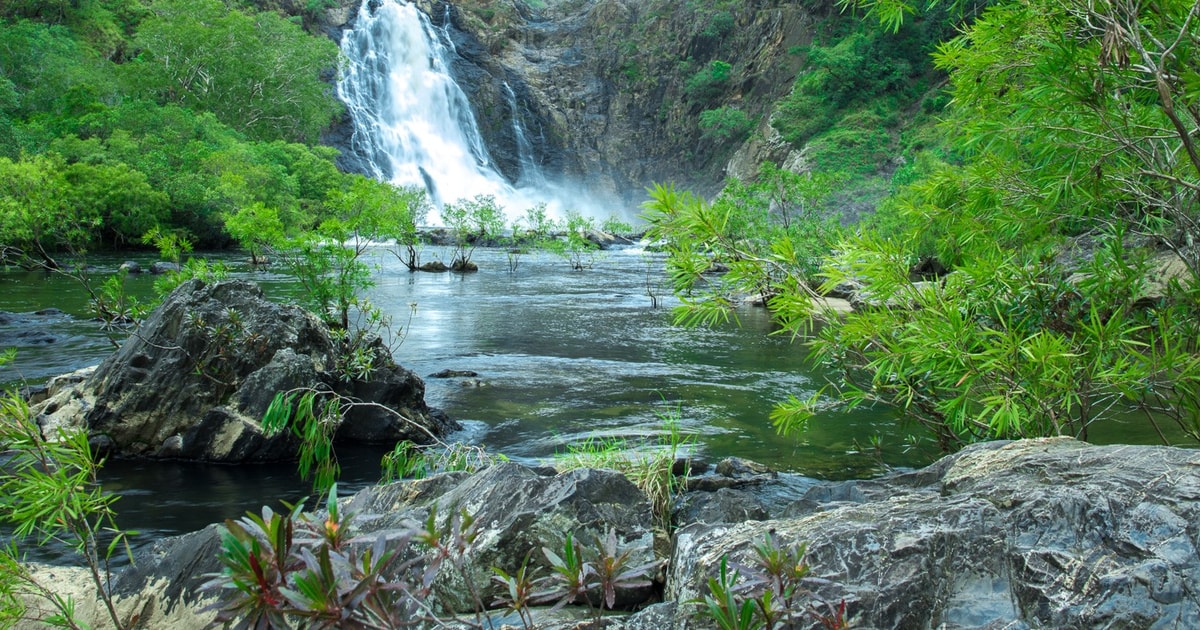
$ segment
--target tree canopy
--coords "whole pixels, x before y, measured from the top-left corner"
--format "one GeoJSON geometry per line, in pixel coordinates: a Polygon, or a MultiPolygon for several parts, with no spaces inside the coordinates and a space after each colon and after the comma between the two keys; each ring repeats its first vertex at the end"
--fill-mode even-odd
{"type": "MultiPolygon", "coordinates": [[[[1148,433],[1168,439],[1166,426],[1200,440],[1200,251],[1196,245],[1200,164],[1194,144],[1200,128],[1200,5],[1184,0],[1147,4],[1131,0],[994,2],[938,49],[933,59],[950,77],[951,100],[944,124],[949,150],[922,154],[871,223],[829,242],[817,277],[803,261],[795,234],[765,233],[752,248],[729,238],[720,199],[712,203],[667,189],[655,190],[648,215],[672,247],[671,266],[685,299],[681,320],[709,321],[743,295],[763,293],[786,332],[807,335],[816,316],[825,319],[812,343],[813,357],[837,374],[820,391],[783,402],[772,417],[782,432],[801,431],[809,417],[832,407],[877,404],[919,424],[946,450],[980,439],[1066,434],[1086,438],[1094,423],[1140,416],[1148,433]],[[823,309],[822,295],[850,286],[860,302],[855,312],[842,316],[823,309]],[[735,282],[702,282],[696,254],[728,264],[735,282]]],[[[900,3],[859,3],[895,29],[906,19],[900,3]]]]}
{"type": "Polygon", "coordinates": [[[329,192],[351,185],[332,163],[337,151],[312,144],[341,109],[326,79],[336,66],[336,47],[328,38],[305,33],[297,24],[276,12],[252,12],[218,0],[188,1],[82,0],[67,2],[8,2],[0,5],[0,157],[0,168],[14,177],[0,192],[0,234],[9,254],[72,250],[137,243],[143,234],[155,228],[175,232],[203,246],[219,246],[230,240],[223,221],[249,208],[271,207],[288,231],[313,226],[323,217],[329,192]],[[20,182],[41,181],[40,201],[20,182]],[[61,221],[62,208],[70,208],[70,221],[61,221]]]}

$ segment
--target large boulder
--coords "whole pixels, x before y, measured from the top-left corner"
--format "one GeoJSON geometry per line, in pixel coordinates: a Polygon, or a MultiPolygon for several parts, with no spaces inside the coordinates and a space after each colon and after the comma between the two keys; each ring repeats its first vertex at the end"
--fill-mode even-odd
{"type": "MultiPolygon", "coordinates": [[[[469,593],[475,590],[486,604],[500,594],[499,586],[491,580],[493,566],[512,572],[519,568],[528,552],[530,568],[540,567],[549,574],[549,562],[540,550],[543,546],[561,552],[567,533],[586,548],[594,549],[611,529],[621,549],[630,551],[629,568],[654,563],[657,557],[651,509],[645,494],[621,474],[610,470],[579,469],[557,474],[550,470],[529,468],[515,463],[503,463],[471,475],[456,473],[422,481],[371,487],[355,496],[344,509],[359,513],[364,534],[404,528],[406,524],[423,521],[435,509],[441,524],[463,511],[475,518],[478,536],[466,555],[464,570],[441,573],[439,594],[444,603],[462,613],[473,610],[469,593]],[[467,580],[473,581],[476,589],[468,588],[467,580]]],[[[617,590],[617,607],[626,607],[647,602],[654,592],[650,587],[617,590]]]]}
{"type": "MultiPolygon", "coordinates": [[[[464,558],[461,571],[447,562],[438,575],[436,602],[428,602],[444,619],[453,616],[445,608],[455,608],[462,619],[473,618],[471,590],[489,607],[501,592],[492,578],[492,566],[515,572],[529,553],[531,567],[541,567],[541,575],[549,574],[541,546],[560,547],[568,532],[590,549],[592,540],[613,531],[621,549],[631,552],[627,567],[652,564],[665,557],[665,545],[656,545],[648,499],[636,486],[615,471],[582,469],[561,473],[504,462],[473,474],[453,472],[422,479],[370,487],[343,501],[341,512],[356,515],[352,522],[354,537],[369,544],[383,535],[394,545],[404,545],[405,537],[393,534],[421,526],[433,510],[439,528],[446,527],[446,520],[464,511],[474,517],[476,537],[464,558]]],[[[217,528],[212,526],[198,532],[161,540],[136,554],[133,566],[121,570],[113,585],[122,616],[134,611],[151,624],[142,627],[205,628],[214,623],[217,592],[200,587],[221,569],[217,556],[221,546],[217,528]]],[[[104,624],[104,612],[95,601],[87,574],[59,567],[38,567],[53,592],[73,588],[83,620],[104,624]]],[[[657,589],[651,587],[618,589],[618,607],[629,607],[651,601],[657,589]]],[[[417,544],[395,549],[408,557],[417,552],[417,544]]]]}
{"type": "MultiPolygon", "coordinates": [[[[806,543],[812,574],[812,604],[822,612],[845,601],[847,614],[862,627],[901,628],[1055,627],[1096,628],[1200,627],[1200,452],[1166,447],[1122,446],[1098,447],[1063,438],[979,445],[945,459],[922,471],[880,480],[816,486],[789,510],[794,515],[762,521],[690,525],[677,533],[665,592],[668,599],[687,601],[707,593],[705,580],[716,573],[722,557],[742,566],[754,566],[754,547],[770,533],[783,544],[806,543]]],[[[680,617],[674,627],[703,627],[703,621],[680,617]]],[[[809,627],[821,627],[815,614],[807,619],[809,627]]]]}
{"type": "Polygon", "coordinates": [[[424,444],[458,425],[424,403],[424,382],[415,374],[395,364],[383,343],[375,338],[368,347],[376,367],[366,380],[348,379],[337,373],[338,348],[326,324],[301,308],[266,301],[258,285],[244,281],[203,282],[195,279],[178,287],[138,330],[83,383],[52,397],[35,409],[44,427],[67,424],[87,426],[94,444],[117,455],[178,458],[225,462],[283,460],[295,455],[296,442],[287,432],[268,437],[259,422],[277,393],[303,389],[331,392],[351,400],[374,404],[352,406],[338,430],[337,439],[368,443],[393,443],[405,439],[424,444]]]}

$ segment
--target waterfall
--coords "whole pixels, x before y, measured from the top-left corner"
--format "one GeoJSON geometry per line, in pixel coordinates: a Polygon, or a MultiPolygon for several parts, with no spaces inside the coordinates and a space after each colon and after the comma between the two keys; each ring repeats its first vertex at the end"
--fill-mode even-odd
{"type": "Polygon", "coordinates": [[[446,46],[426,15],[413,5],[392,0],[383,0],[373,12],[370,0],[365,0],[359,11],[354,29],[345,33],[340,44],[344,59],[337,91],[353,119],[352,148],[368,162],[374,177],[400,185],[425,186],[436,205],[479,194],[492,194],[502,198],[512,197],[513,190],[495,170],[479,130],[468,98],[449,73],[446,46]]]}
{"type": "Polygon", "coordinates": [[[510,85],[504,81],[503,86],[506,96],[507,104],[511,113],[513,133],[517,150],[520,170],[517,183],[535,187],[546,187],[546,181],[540,167],[534,158],[533,147],[526,134],[520,117],[515,94],[510,85]]]}
{"type": "Polygon", "coordinates": [[[534,148],[521,121],[515,93],[507,83],[503,85],[512,123],[519,163],[518,188],[510,184],[497,172],[481,135],[470,102],[450,72],[450,59],[457,53],[450,35],[449,6],[442,28],[435,27],[423,12],[405,0],[362,0],[353,29],[345,32],[341,40],[342,64],[336,93],[346,106],[353,122],[351,149],[365,161],[373,177],[402,186],[423,186],[436,206],[483,194],[495,196],[511,220],[523,215],[527,208],[546,202],[550,216],[560,219],[568,207],[596,217],[608,216],[614,206],[591,195],[584,183],[547,178],[535,158],[534,148]]]}

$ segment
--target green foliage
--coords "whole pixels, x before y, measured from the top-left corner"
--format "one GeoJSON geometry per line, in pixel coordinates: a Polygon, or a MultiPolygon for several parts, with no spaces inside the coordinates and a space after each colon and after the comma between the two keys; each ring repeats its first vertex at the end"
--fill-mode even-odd
{"type": "MultiPolygon", "coordinates": [[[[9,22],[0,20],[0,77],[10,96],[0,102],[0,112],[15,119],[22,119],[41,112],[52,112],[56,114],[79,114],[97,100],[110,95],[116,90],[112,70],[90,49],[76,40],[70,29],[62,25],[24,20],[9,22]]],[[[10,152],[8,157],[17,157],[18,152],[10,152]]]]}
{"type": "Polygon", "coordinates": [[[134,241],[147,229],[154,228],[166,215],[167,196],[153,189],[142,174],[122,164],[113,165],[69,164],[56,154],[45,154],[16,162],[0,157],[0,241],[12,249],[10,256],[19,250],[30,263],[56,268],[55,254],[61,250],[80,256],[95,242],[106,238],[115,244],[134,241]]]}
{"type": "Polygon", "coordinates": [[[754,128],[756,121],[739,108],[728,106],[723,106],[716,109],[706,110],[700,113],[699,125],[705,136],[721,141],[739,142],[745,139],[754,128]]]}
{"type": "Polygon", "coordinates": [[[736,571],[730,575],[727,564],[727,558],[723,556],[720,563],[718,576],[708,578],[709,594],[705,595],[702,600],[706,614],[722,630],[752,630],[763,627],[762,622],[755,618],[754,602],[747,599],[740,599],[735,592],[735,586],[740,576],[736,571]]]}
{"type": "Polygon", "coordinates": [[[808,154],[815,169],[826,172],[849,173],[860,175],[869,175],[875,172],[890,158],[893,144],[886,121],[872,111],[858,111],[844,116],[835,127],[812,139],[808,144],[808,154]]]}
{"type": "MultiPolygon", "coordinates": [[[[340,108],[319,76],[333,67],[337,48],[324,37],[309,36],[274,12],[249,15],[220,2],[154,2],[149,9],[137,0],[79,0],[45,3],[18,0],[0,5],[0,156],[51,172],[55,181],[46,196],[98,219],[87,224],[86,246],[121,247],[156,226],[185,230],[190,239],[207,248],[227,244],[221,220],[256,202],[277,210],[287,231],[313,224],[330,189],[344,185],[333,163],[334,149],[245,139],[298,139],[313,141],[340,108]],[[59,160],[49,169],[37,159],[59,160]]],[[[47,250],[70,249],[62,240],[48,239],[47,250]]]]}
{"type": "MultiPolygon", "coordinates": [[[[822,270],[822,291],[857,285],[858,309],[825,322],[812,345],[814,358],[834,371],[824,390],[783,403],[771,417],[783,433],[799,432],[814,413],[877,403],[922,426],[946,451],[982,439],[1067,435],[1087,439],[1091,426],[1139,411],[1146,420],[1146,432],[1167,440],[1160,423],[1175,422],[1182,433],[1200,440],[1200,347],[1196,345],[1200,260],[1190,235],[1197,222],[1196,190],[1200,190],[1200,159],[1191,130],[1199,122],[1188,108],[1199,95],[1195,42],[1200,41],[1196,4],[1182,1],[1162,4],[1150,15],[1083,1],[1062,3],[995,3],[937,53],[936,63],[950,73],[953,98],[945,121],[952,151],[922,153],[871,229],[837,243],[822,270]],[[1084,255],[1066,253],[1070,244],[1082,245],[1084,255]]],[[[716,252],[736,251],[730,213],[661,187],[652,200],[655,228],[673,241],[672,268],[680,292],[691,291],[716,252]]],[[[769,304],[787,334],[807,333],[820,300],[792,265],[781,265],[778,254],[794,251],[789,239],[771,237],[771,252],[758,267],[731,264],[725,277],[775,288],[769,304]]],[[[707,301],[693,306],[685,292],[685,321],[706,322],[721,317],[729,299],[706,288],[707,301]]],[[[856,127],[887,123],[862,116],[856,127]]]]}
{"type": "Polygon", "coordinates": [[[319,76],[335,66],[336,47],[330,40],[306,36],[297,25],[270,11],[250,15],[231,8],[219,0],[158,0],[151,5],[152,13],[138,28],[137,42],[143,51],[135,63],[129,65],[130,78],[158,100],[213,113],[223,122],[255,139],[269,140],[313,141],[341,109],[319,76]]]}
{"type": "Polygon", "coordinates": [[[662,431],[654,437],[642,443],[623,438],[594,438],[568,446],[566,452],[556,456],[554,464],[559,471],[581,468],[605,468],[619,471],[645,492],[650,501],[656,522],[663,531],[671,531],[670,511],[673,502],[685,482],[674,474],[675,464],[689,449],[692,439],[681,432],[681,409],[675,408],[659,414],[662,431]]]}
{"type": "Polygon", "coordinates": [[[41,265],[49,269],[57,269],[59,265],[53,256],[56,251],[63,249],[81,253],[92,240],[93,230],[101,224],[102,218],[90,207],[77,208],[67,202],[68,185],[63,175],[65,166],[60,158],[39,156],[33,159],[16,162],[0,157],[0,241],[5,247],[5,257],[28,260],[30,264],[41,265]]]}
{"type": "Polygon", "coordinates": [[[216,591],[220,597],[218,620],[246,627],[396,627],[431,612],[424,600],[432,594],[432,580],[446,559],[436,553],[402,560],[404,553],[422,533],[414,528],[376,539],[373,544],[352,544],[353,514],[341,514],[336,498],[336,488],[331,488],[324,516],[303,513],[299,504],[283,515],[264,506],[261,516],[252,514],[237,520],[229,520],[221,530],[221,548],[218,557],[224,567],[201,588],[216,591]]]}
{"type": "Polygon", "coordinates": [[[462,199],[444,206],[441,211],[442,220],[452,233],[455,249],[452,257],[451,270],[463,272],[473,271],[478,268],[470,260],[476,246],[485,240],[502,238],[505,226],[504,211],[493,195],[481,195],[468,199],[462,199]]]}
{"type": "Polygon", "coordinates": [[[684,88],[684,93],[689,99],[702,103],[711,101],[722,95],[728,86],[732,69],[731,64],[720,60],[711,60],[709,64],[700,70],[687,81],[684,88]]]}
{"type": "Polygon", "coordinates": [[[288,428],[299,439],[298,468],[301,478],[307,480],[312,477],[314,489],[323,495],[329,493],[331,497],[341,469],[332,442],[343,416],[343,411],[340,398],[333,396],[322,396],[314,391],[306,391],[298,395],[294,392],[276,394],[264,415],[262,422],[264,434],[274,436],[288,428]]]}
{"type": "Polygon", "coordinates": [[[349,176],[347,189],[331,189],[327,206],[327,215],[316,230],[302,233],[284,242],[280,250],[282,262],[302,285],[308,304],[332,326],[345,331],[351,330],[352,313],[357,313],[356,319],[361,324],[352,343],[352,348],[366,342],[364,334],[371,331],[373,326],[387,327],[391,322],[360,295],[372,286],[371,269],[362,259],[371,244],[391,235],[415,234],[415,228],[411,228],[415,203],[424,197],[412,195],[410,191],[401,191],[386,183],[355,175],[349,176]]]}
{"type": "MultiPolygon", "coordinates": [[[[48,440],[25,401],[14,392],[0,397],[0,446],[6,451],[6,461],[0,479],[0,514],[7,525],[11,526],[14,545],[31,537],[40,545],[56,543],[71,549],[86,568],[115,628],[125,628],[128,624],[116,613],[108,568],[110,559],[122,550],[128,554],[127,533],[117,526],[113,506],[118,497],[104,492],[97,481],[98,465],[91,454],[86,431],[59,429],[48,440]]],[[[21,568],[14,546],[3,548],[0,568],[5,574],[0,583],[29,585],[56,609],[64,627],[79,627],[73,616],[73,603],[69,598],[57,597],[21,568]]]]}
{"type": "Polygon", "coordinates": [[[609,215],[600,225],[600,230],[606,234],[617,235],[628,235],[634,232],[633,225],[615,215],[609,215]]]}
{"type": "MultiPolygon", "coordinates": [[[[126,331],[139,324],[148,312],[150,307],[129,294],[126,288],[127,272],[122,270],[108,278],[102,283],[90,302],[91,311],[101,321],[105,332],[126,331]]],[[[117,340],[113,339],[115,346],[117,340]]]]}
{"type": "Polygon", "coordinates": [[[727,555],[721,558],[717,575],[707,578],[708,593],[692,603],[701,605],[701,613],[723,630],[738,630],[787,628],[813,622],[826,629],[849,628],[844,601],[837,606],[825,605],[829,612],[823,612],[813,603],[821,601],[810,590],[809,567],[805,561],[806,546],[802,544],[782,545],[772,530],[754,548],[754,564],[731,570],[727,555]]]}
{"type": "Polygon", "coordinates": [[[669,255],[667,266],[675,291],[683,301],[676,311],[676,322],[692,324],[728,321],[734,306],[744,299],[756,297],[770,302],[777,312],[808,314],[812,309],[792,296],[810,294],[821,259],[830,252],[837,232],[836,220],[823,216],[821,204],[838,188],[843,177],[819,174],[798,175],[765,163],[757,181],[749,186],[733,180],[711,204],[691,194],[660,186],[650,191],[645,217],[650,224],[649,237],[666,239],[669,255]],[[708,273],[715,262],[728,270],[715,278],[708,273]]]}
{"type": "Polygon", "coordinates": [[[568,210],[561,225],[563,233],[561,238],[547,241],[544,246],[554,253],[566,259],[574,270],[581,271],[592,266],[601,247],[589,237],[595,229],[595,223],[592,218],[583,215],[575,210],[568,210]]]}
{"type": "Polygon", "coordinates": [[[266,260],[266,255],[272,247],[284,241],[284,227],[276,208],[269,207],[259,202],[255,202],[241,208],[234,214],[226,217],[224,229],[249,252],[252,264],[260,264],[266,260]]]}
{"type": "Polygon", "coordinates": [[[647,578],[662,564],[657,561],[635,566],[628,566],[633,549],[620,545],[614,529],[610,529],[586,546],[580,544],[570,532],[566,534],[561,554],[545,546],[542,550],[551,567],[551,574],[534,582],[542,590],[532,593],[531,601],[535,603],[556,602],[554,607],[583,602],[588,604],[599,616],[605,608],[612,610],[616,603],[616,589],[644,588],[652,584],[647,578]],[[592,591],[599,591],[594,597],[592,591]]]}
{"type": "Polygon", "coordinates": [[[394,216],[391,225],[381,234],[395,240],[397,249],[393,252],[402,263],[411,271],[417,270],[420,265],[420,250],[421,237],[417,229],[425,220],[432,205],[428,199],[427,192],[422,188],[411,186],[397,189],[398,200],[406,207],[407,211],[394,216]]]}
{"type": "MultiPolygon", "coordinates": [[[[890,145],[887,135],[877,135],[882,128],[893,129],[900,120],[887,120],[881,125],[854,119],[874,110],[893,112],[920,99],[927,88],[929,77],[937,75],[928,55],[942,39],[953,35],[957,19],[941,8],[930,8],[922,17],[895,30],[853,22],[844,36],[813,44],[800,50],[805,58],[805,68],[797,77],[791,93],[776,104],[770,123],[789,142],[799,147],[827,132],[834,135],[823,149],[831,159],[837,151],[859,151],[863,142],[855,137],[864,133],[871,136],[867,152],[875,152],[890,145]]],[[[818,168],[837,171],[863,170],[847,164],[825,165],[818,161],[818,168]]]]}
{"type": "Polygon", "coordinates": [[[534,627],[531,613],[529,609],[533,602],[535,587],[529,567],[530,554],[527,554],[519,569],[511,575],[500,567],[492,567],[494,581],[505,587],[506,593],[498,598],[493,604],[503,604],[511,611],[517,613],[525,628],[530,628],[534,627]]]}
{"type": "Polygon", "coordinates": [[[381,484],[403,479],[420,479],[436,473],[454,471],[476,472],[499,462],[508,461],[504,455],[488,453],[484,447],[457,443],[447,445],[438,443],[432,446],[419,446],[410,441],[405,440],[398,443],[391,452],[384,455],[381,460],[381,484]]]}
{"type": "Polygon", "coordinates": [[[700,34],[704,37],[719,38],[724,36],[731,32],[735,25],[735,19],[732,13],[726,10],[720,10],[713,13],[710,17],[708,22],[700,34]]]}

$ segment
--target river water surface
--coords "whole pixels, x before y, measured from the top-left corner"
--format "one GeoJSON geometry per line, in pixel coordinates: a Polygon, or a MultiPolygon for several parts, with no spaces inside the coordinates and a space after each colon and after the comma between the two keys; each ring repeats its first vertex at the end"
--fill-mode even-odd
{"type": "MultiPolygon", "coordinates": [[[[824,381],[805,361],[805,345],[775,334],[763,309],[748,308],[738,311],[739,323],[703,330],[672,326],[670,307],[675,304],[663,277],[663,256],[634,248],[610,250],[596,257],[590,269],[574,272],[564,259],[544,253],[522,256],[512,272],[504,251],[479,249],[474,256],[482,271],[471,274],[410,273],[381,248],[369,253],[377,271],[370,298],[392,316],[395,360],[424,377],[443,369],[476,371],[475,378],[426,379],[426,401],[464,423],[466,429],[450,438],[479,444],[518,461],[543,461],[589,438],[618,436],[638,439],[663,433],[663,416],[676,416],[696,455],[710,461],[734,455],[762,462],[777,469],[822,478],[856,478],[928,463],[937,454],[928,447],[907,446],[908,433],[887,411],[868,409],[817,416],[802,437],[779,437],[767,418],[772,407],[790,394],[807,396],[824,381]],[[884,445],[879,453],[868,446],[874,436],[884,445]],[[657,297],[661,307],[653,308],[650,293],[657,297]]],[[[112,461],[104,467],[104,484],[123,497],[117,504],[123,526],[142,531],[140,541],[196,529],[275,501],[302,499],[307,489],[288,465],[218,466],[172,462],[112,461]]],[[[104,333],[88,317],[84,292],[69,279],[11,271],[0,274],[0,310],[21,314],[55,307],[63,312],[0,319],[0,343],[19,349],[16,363],[0,370],[0,383],[43,382],[47,377],[99,362],[113,350],[104,333]]],[[[344,491],[377,481],[379,450],[341,449],[344,491]]],[[[258,281],[271,298],[296,300],[297,288],[286,275],[251,270],[226,255],[234,276],[258,281]]],[[[131,292],[149,296],[154,278],[146,275],[129,277],[131,292]]],[[[97,278],[113,273],[119,260],[95,260],[97,278]]],[[[423,259],[448,259],[449,253],[430,247],[423,259]]]]}

